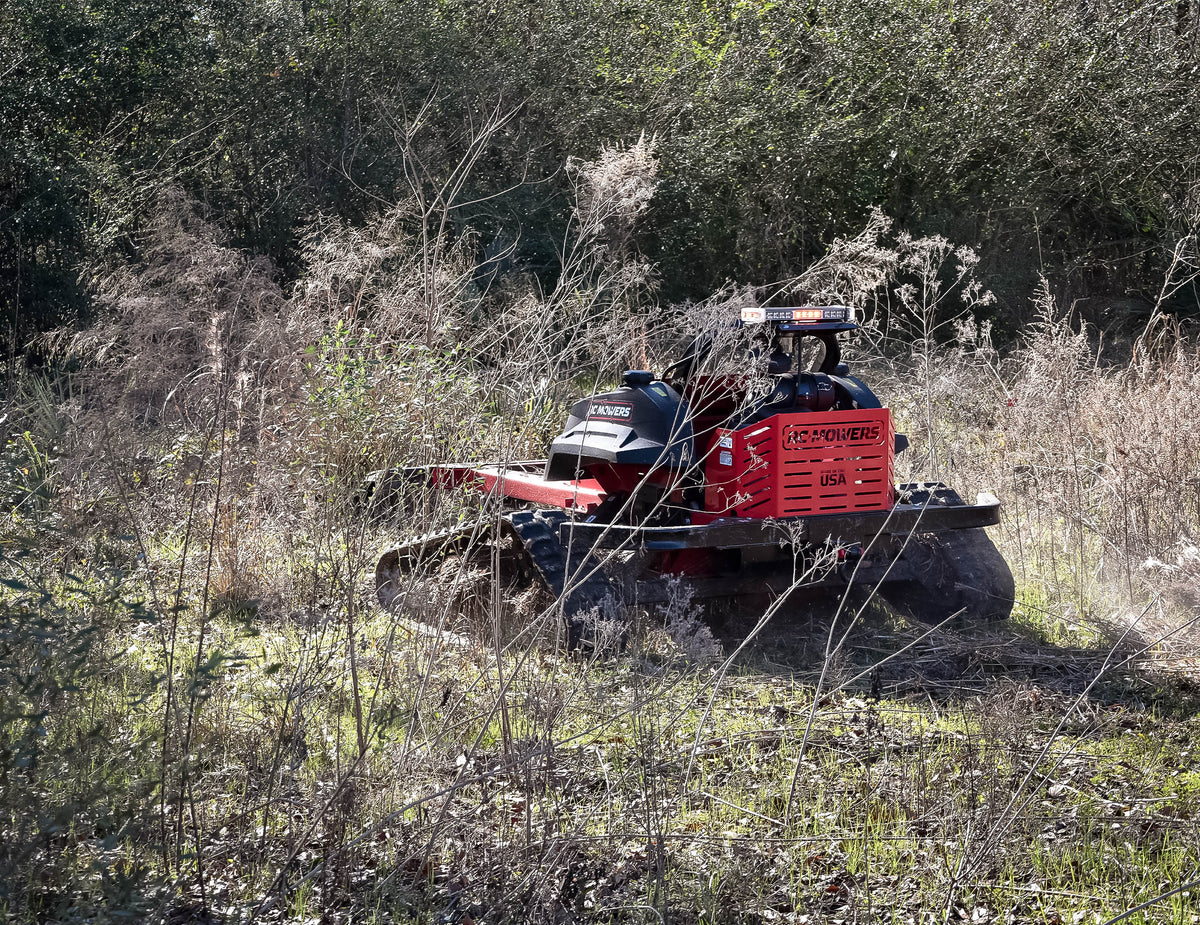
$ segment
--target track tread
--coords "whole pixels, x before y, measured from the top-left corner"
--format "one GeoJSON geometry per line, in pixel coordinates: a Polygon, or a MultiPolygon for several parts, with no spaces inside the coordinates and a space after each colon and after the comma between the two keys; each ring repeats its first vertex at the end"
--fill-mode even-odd
{"type": "Polygon", "coordinates": [[[502,515],[499,539],[493,533],[490,525],[479,525],[423,536],[384,554],[377,567],[376,578],[377,594],[382,606],[388,607],[397,596],[402,583],[402,577],[416,561],[456,548],[474,535],[480,543],[502,541],[504,534],[511,533],[518,542],[526,561],[521,571],[531,572],[560,603],[567,624],[569,644],[573,648],[593,641],[595,623],[587,617],[596,608],[603,608],[617,597],[615,590],[589,547],[582,543],[573,544],[569,551],[559,539],[559,527],[571,519],[566,512],[558,510],[525,510],[502,515]]]}
{"type": "MultiPolygon", "coordinates": [[[[919,535],[912,538],[904,555],[920,579],[885,583],[879,592],[900,611],[921,621],[937,623],[959,611],[964,611],[964,622],[981,619],[991,622],[1006,619],[1013,608],[1015,597],[1015,583],[1009,566],[983,528],[972,528],[938,534],[919,535]]],[[[933,482],[899,486],[907,494],[906,503],[935,506],[962,504],[960,496],[945,484],[933,482]]]]}
{"type": "Polygon", "coordinates": [[[571,647],[590,641],[587,616],[594,608],[602,608],[616,596],[612,585],[589,547],[573,544],[569,551],[559,539],[559,527],[571,519],[566,512],[555,510],[520,511],[506,517],[536,571],[547,588],[561,603],[568,625],[571,647]]]}

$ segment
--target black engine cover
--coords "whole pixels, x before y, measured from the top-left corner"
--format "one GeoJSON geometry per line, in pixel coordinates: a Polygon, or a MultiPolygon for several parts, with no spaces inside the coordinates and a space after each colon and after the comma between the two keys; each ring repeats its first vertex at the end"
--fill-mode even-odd
{"type": "Polygon", "coordinates": [[[661,380],[648,381],[649,375],[636,376],[626,373],[625,382],[634,382],[615,391],[580,400],[573,406],[564,433],[551,444],[546,471],[547,480],[569,480],[579,477],[589,463],[598,462],[646,468],[686,468],[694,458],[694,433],[687,405],[673,388],[661,380]]]}

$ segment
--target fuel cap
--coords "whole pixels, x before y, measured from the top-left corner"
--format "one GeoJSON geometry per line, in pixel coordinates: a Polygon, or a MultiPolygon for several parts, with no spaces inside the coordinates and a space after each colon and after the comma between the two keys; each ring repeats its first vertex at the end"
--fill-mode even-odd
{"type": "Polygon", "coordinates": [[[650,385],[654,378],[653,372],[644,370],[626,370],[623,374],[622,379],[622,383],[626,386],[634,387],[650,385]]]}

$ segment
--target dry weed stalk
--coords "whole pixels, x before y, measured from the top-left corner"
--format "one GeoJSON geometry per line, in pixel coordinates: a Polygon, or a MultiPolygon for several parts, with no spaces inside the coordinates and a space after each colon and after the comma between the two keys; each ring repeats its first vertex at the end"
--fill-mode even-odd
{"type": "Polygon", "coordinates": [[[112,424],[159,425],[180,422],[196,428],[212,414],[224,389],[228,391],[238,433],[253,440],[260,437],[280,405],[291,398],[302,377],[294,345],[307,341],[313,332],[289,308],[269,265],[225,244],[221,232],[198,215],[196,208],[177,188],[162,193],[143,239],[141,263],[109,268],[96,282],[104,319],[70,338],[64,333],[56,338],[67,355],[86,363],[80,384],[88,402],[112,424]]]}
{"type": "MultiPolygon", "coordinates": [[[[537,456],[577,391],[607,387],[627,365],[662,368],[696,332],[712,331],[706,373],[743,376],[752,334],[729,323],[772,289],[733,289],[696,304],[666,307],[651,324],[641,307],[654,281],[634,248],[634,226],[656,184],[650,140],[571,166],[581,195],[557,286],[547,294],[520,280],[486,288],[473,237],[454,228],[457,198],[480,147],[443,175],[426,170],[416,127],[397,136],[410,147],[410,195],[360,229],[318,222],[308,240],[305,275],[289,299],[272,286],[267,269],[240,257],[172,200],[147,247],[150,263],[112,276],[110,321],[75,347],[95,358],[80,419],[91,424],[114,409],[146,426],[171,424],[188,436],[187,447],[136,484],[122,471],[123,517],[136,524],[151,566],[169,565],[161,600],[179,602],[159,662],[169,683],[159,733],[163,866],[207,905],[224,863],[254,870],[251,909],[283,916],[310,902],[325,911],[354,908],[361,891],[461,919],[473,909],[517,909],[546,920],[646,906],[665,917],[679,899],[683,843],[715,871],[743,866],[747,876],[776,876],[772,896],[796,869],[825,863],[861,834],[819,826],[819,806],[831,797],[812,758],[835,734],[843,691],[889,667],[907,684],[931,662],[993,661],[1022,670],[1039,659],[999,637],[951,645],[933,630],[902,640],[896,652],[849,668],[862,608],[836,615],[810,689],[792,687],[771,724],[746,709],[743,735],[783,771],[770,798],[717,790],[729,771],[710,760],[733,747],[715,731],[723,703],[743,699],[737,662],[787,606],[782,597],[761,607],[751,631],[718,663],[715,641],[682,592],[617,662],[600,653],[569,664],[551,645],[556,605],[501,584],[497,556],[451,560],[383,615],[362,591],[380,533],[354,503],[361,475],[376,466],[537,456]],[[718,806],[739,811],[738,826],[762,825],[781,846],[774,860],[703,841],[694,829],[718,806]],[[273,669],[244,680],[221,660],[259,647],[273,669]],[[164,510],[186,524],[181,545],[154,544],[164,510]],[[484,632],[455,634],[469,608],[484,632]]],[[[783,286],[795,299],[847,302],[893,314],[868,328],[867,361],[893,375],[883,392],[912,423],[919,469],[935,454],[948,473],[1006,495],[1008,547],[1047,610],[1070,598],[1083,620],[1093,587],[1080,578],[1063,594],[1046,557],[1066,558],[1077,576],[1117,562],[1132,591],[1195,580],[1196,456],[1183,397],[1200,386],[1198,351],[1181,337],[1124,370],[1107,369],[1044,292],[1024,353],[1002,364],[969,309],[985,300],[970,254],[939,239],[890,238],[887,218],[874,212],[864,230],[783,286]],[[886,357],[902,313],[918,349],[886,357]]],[[[942,884],[960,880],[987,846],[980,827],[1033,825],[997,784],[948,796],[945,806],[871,768],[876,753],[857,739],[868,798],[894,788],[896,807],[912,798],[915,831],[944,825],[944,839],[959,839],[942,884]]],[[[404,534],[496,517],[496,501],[414,489],[403,494],[386,530],[404,534]]],[[[857,884],[829,879],[820,892],[862,912],[857,884]]],[[[973,744],[954,759],[984,775],[989,769],[973,744]]],[[[1027,716],[993,735],[1035,735],[1027,716]]],[[[797,585],[829,562],[797,562],[797,585]]],[[[745,378],[747,398],[766,382],[760,371],[745,378]]],[[[1075,676],[1097,663],[1079,654],[1075,676]]]]}

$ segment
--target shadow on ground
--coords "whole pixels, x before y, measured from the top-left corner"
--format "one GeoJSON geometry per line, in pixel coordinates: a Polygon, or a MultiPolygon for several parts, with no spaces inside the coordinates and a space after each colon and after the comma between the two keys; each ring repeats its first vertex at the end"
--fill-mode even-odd
{"type": "Polygon", "coordinates": [[[859,613],[848,604],[839,614],[836,597],[789,602],[756,632],[756,620],[746,615],[763,611],[749,606],[712,613],[708,621],[727,654],[737,652],[734,663],[741,671],[789,676],[815,684],[829,658],[824,687],[845,686],[859,695],[893,698],[918,695],[944,701],[996,693],[999,688],[1027,687],[1063,695],[1083,696],[1097,704],[1123,704],[1152,709],[1167,717],[1184,718],[1200,709],[1200,661],[1165,657],[1154,643],[1159,637],[1124,625],[1090,626],[1096,642],[1086,645],[1065,645],[1052,640],[1044,624],[1019,613],[998,623],[947,625],[937,628],[908,621],[881,605],[870,604],[859,613]]]}

